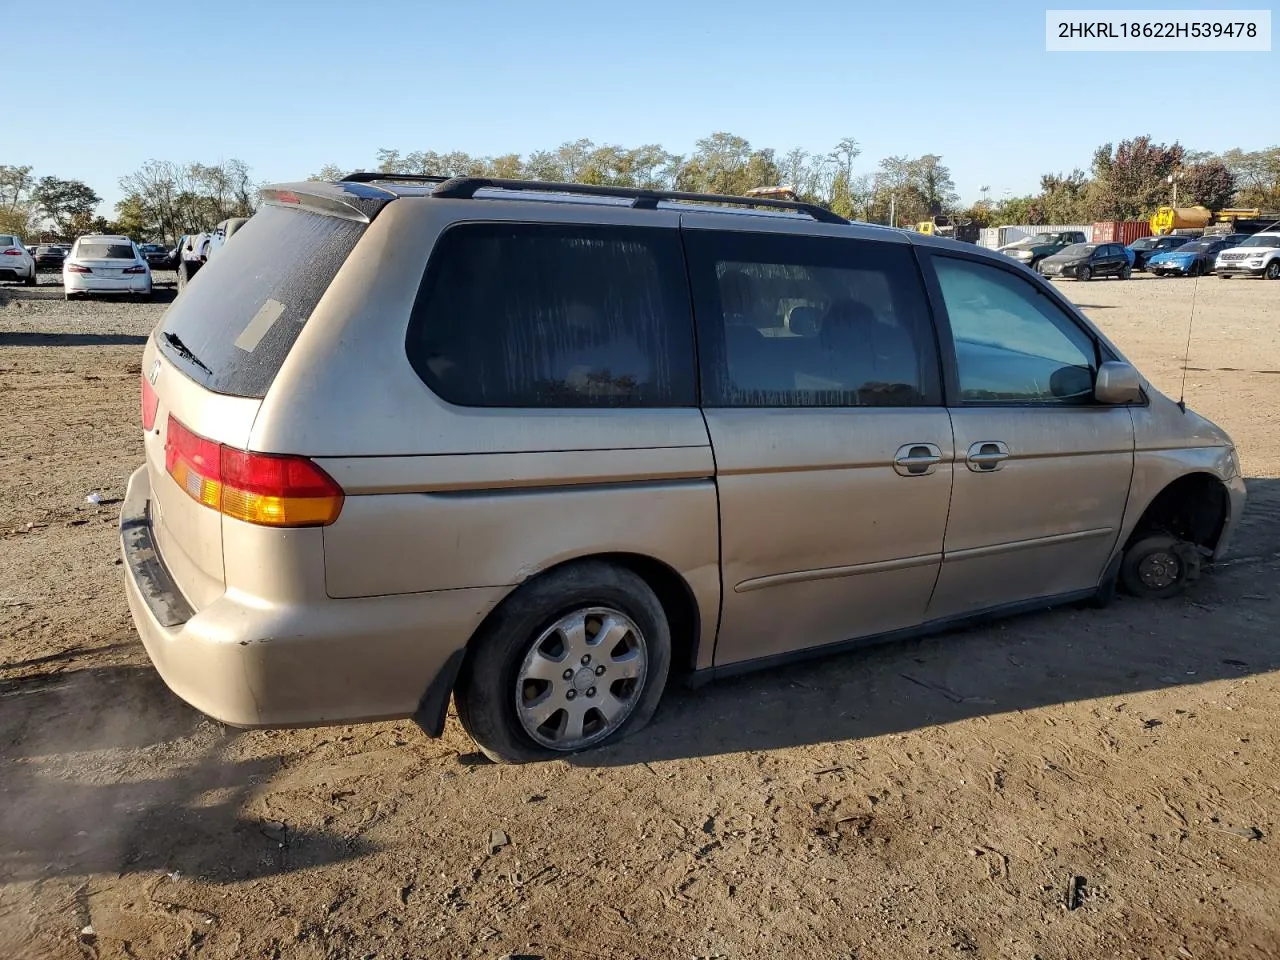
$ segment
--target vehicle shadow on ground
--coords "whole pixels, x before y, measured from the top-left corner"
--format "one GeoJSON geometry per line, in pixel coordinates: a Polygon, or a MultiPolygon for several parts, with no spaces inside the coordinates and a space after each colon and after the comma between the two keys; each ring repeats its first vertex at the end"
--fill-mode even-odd
{"type": "Polygon", "coordinates": [[[57,333],[35,332],[0,332],[0,347],[31,347],[54,346],[76,347],[83,346],[107,346],[144,345],[149,337],[145,335],[135,335],[116,333],[57,333]]]}
{"type": "Polygon", "coordinates": [[[722,681],[693,691],[672,683],[652,724],[620,745],[568,758],[579,767],[611,766],[865,739],[978,717],[1095,698],[1122,697],[1146,691],[1243,677],[1280,669],[1280,637],[1275,630],[1280,604],[1273,587],[1280,570],[1280,480],[1249,480],[1250,502],[1229,558],[1177,599],[1147,602],[1121,597],[1108,609],[1065,607],[960,630],[926,639],[879,646],[722,681]]]}
{"type": "Polygon", "coordinates": [[[366,841],[318,831],[296,831],[246,817],[243,812],[254,791],[279,770],[279,759],[236,760],[226,756],[236,735],[212,723],[171,695],[151,666],[113,666],[0,680],[0,877],[16,881],[105,873],[174,871],[220,884],[355,859],[375,849],[366,841]],[[142,780],[131,774],[140,768],[149,772],[142,780]]]}

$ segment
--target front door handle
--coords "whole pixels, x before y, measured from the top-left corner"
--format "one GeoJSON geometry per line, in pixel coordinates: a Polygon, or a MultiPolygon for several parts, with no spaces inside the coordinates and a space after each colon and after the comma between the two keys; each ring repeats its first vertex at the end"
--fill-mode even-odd
{"type": "Polygon", "coordinates": [[[996,441],[983,441],[972,444],[969,448],[966,459],[966,465],[971,471],[980,473],[993,472],[1002,468],[1006,460],[1011,456],[1008,447],[1005,443],[996,441]]]}
{"type": "Polygon", "coordinates": [[[931,443],[906,444],[899,448],[894,459],[894,470],[901,475],[908,477],[928,475],[934,473],[936,466],[943,458],[938,446],[931,443]]]}

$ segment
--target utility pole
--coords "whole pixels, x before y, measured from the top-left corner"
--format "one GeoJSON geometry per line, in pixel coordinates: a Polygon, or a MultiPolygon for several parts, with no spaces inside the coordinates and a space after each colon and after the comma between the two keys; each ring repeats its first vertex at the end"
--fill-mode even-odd
{"type": "Polygon", "coordinates": [[[1166,177],[1166,182],[1172,185],[1172,206],[1177,207],[1177,197],[1178,181],[1182,179],[1185,175],[1184,171],[1178,170],[1166,177]]]}
{"type": "Polygon", "coordinates": [[[891,200],[889,226],[896,227],[896,194],[891,193],[891,200]]]}

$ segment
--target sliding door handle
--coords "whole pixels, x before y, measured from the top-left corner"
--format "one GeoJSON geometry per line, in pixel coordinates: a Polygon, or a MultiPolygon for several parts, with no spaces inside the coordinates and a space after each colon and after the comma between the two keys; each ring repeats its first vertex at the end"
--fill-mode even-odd
{"type": "Polygon", "coordinates": [[[991,472],[1001,469],[1005,461],[1009,459],[1011,455],[1006,444],[1002,442],[992,441],[985,441],[972,444],[969,448],[965,463],[972,472],[991,472]]]}
{"type": "Polygon", "coordinates": [[[935,471],[936,465],[943,460],[939,446],[929,443],[917,443],[904,445],[898,449],[894,459],[894,470],[902,476],[923,476],[931,474],[935,471]]]}

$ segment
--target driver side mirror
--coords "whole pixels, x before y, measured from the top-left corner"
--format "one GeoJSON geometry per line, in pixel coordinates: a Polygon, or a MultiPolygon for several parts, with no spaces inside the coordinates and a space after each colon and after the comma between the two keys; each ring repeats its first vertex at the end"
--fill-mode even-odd
{"type": "Polygon", "coordinates": [[[1142,398],[1142,382],[1138,371],[1129,363],[1118,361],[1108,361],[1101,364],[1094,383],[1094,397],[1097,402],[1105,404],[1118,405],[1139,402],[1142,398]]]}

